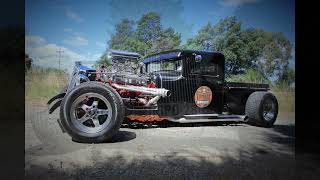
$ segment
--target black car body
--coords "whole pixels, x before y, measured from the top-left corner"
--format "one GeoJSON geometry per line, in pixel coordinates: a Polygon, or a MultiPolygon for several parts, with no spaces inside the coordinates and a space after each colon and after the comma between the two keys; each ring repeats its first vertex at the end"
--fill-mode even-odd
{"type": "Polygon", "coordinates": [[[272,126],[277,117],[278,105],[276,98],[269,92],[269,84],[263,84],[225,82],[225,59],[222,53],[179,49],[151,55],[144,58],[143,63],[138,64],[140,56],[136,53],[113,50],[109,54],[114,65],[111,70],[104,67],[95,69],[88,68],[77,62],[67,89],[50,100],[48,104],[56,101],[50,110],[51,114],[61,103],[60,114],[61,119],[58,123],[74,138],[81,141],[97,142],[110,138],[114,132],[107,127],[101,128],[106,130],[102,134],[91,130],[111,120],[111,129],[119,129],[123,117],[131,115],[156,115],[170,121],[181,122],[202,122],[226,119],[240,118],[249,123],[266,127],[272,126]],[[86,97],[86,100],[78,100],[77,97],[86,97]],[[104,115],[97,113],[101,111],[106,113],[104,115]],[[77,122],[83,119],[80,124],[77,122]],[[74,105],[75,100],[78,104],[74,105]]]}
{"type": "Polygon", "coordinates": [[[144,59],[147,71],[149,64],[153,62],[182,60],[182,71],[160,71],[150,73],[156,75],[156,84],[163,88],[167,89],[171,91],[171,96],[166,98],[161,99],[158,103],[159,109],[159,113],[164,116],[173,116],[189,114],[221,114],[225,111],[234,114],[245,115],[245,104],[250,94],[256,91],[269,91],[269,84],[238,83],[225,81],[225,59],[223,54],[215,52],[184,50],[174,50],[150,56],[144,59]],[[210,105],[204,108],[200,108],[195,105],[194,96],[197,89],[202,86],[209,86],[215,96],[210,105]],[[202,59],[196,61],[196,57],[201,58],[202,59]]]}

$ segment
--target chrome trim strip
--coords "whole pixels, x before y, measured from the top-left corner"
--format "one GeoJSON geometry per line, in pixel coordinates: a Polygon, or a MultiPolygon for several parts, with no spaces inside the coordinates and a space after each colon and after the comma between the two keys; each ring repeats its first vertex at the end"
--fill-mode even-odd
{"type": "Polygon", "coordinates": [[[218,114],[193,114],[191,115],[183,115],[186,117],[218,117],[218,114]]]}
{"type": "Polygon", "coordinates": [[[233,115],[220,115],[216,118],[208,119],[204,118],[198,119],[179,118],[180,119],[167,118],[168,121],[180,123],[190,123],[207,122],[211,122],[228,121],[243,121],[245,118],[245,116],[233,115]],[[234,117],[231,117],[232,116],[234,117]]]}

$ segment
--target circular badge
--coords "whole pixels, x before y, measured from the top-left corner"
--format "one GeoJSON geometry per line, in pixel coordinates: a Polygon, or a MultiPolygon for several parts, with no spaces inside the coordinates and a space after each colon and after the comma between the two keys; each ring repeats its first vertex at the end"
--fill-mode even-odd
{"type": "Polygon", "coordinates": [[[211,104],[213,94],[211,90],[208,86],[200,86],[196,91],[194,97],[195,103],[199,108],[203,108],[209,106],[210,102],[211,104]]]}

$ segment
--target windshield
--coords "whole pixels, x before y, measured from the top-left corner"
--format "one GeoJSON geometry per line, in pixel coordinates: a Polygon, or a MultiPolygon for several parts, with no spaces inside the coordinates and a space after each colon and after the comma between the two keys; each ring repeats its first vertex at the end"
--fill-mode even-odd
{"type": "Polygon", "coordinates": [[[147,72],[152,73],[150,72],[161,71],[181,71],[182,69],[182,61],[181,59],[179,60],[168,60],[152,62],[147,65],[147,72]]]}

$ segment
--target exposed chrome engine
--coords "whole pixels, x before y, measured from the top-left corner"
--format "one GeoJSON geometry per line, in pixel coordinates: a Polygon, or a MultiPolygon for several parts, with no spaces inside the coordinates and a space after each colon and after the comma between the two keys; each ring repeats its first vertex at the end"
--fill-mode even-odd
{"type": "Polygon", "coordinates": [[[157,102],[161,97],[165,97],[170,96],[170,91],[166,89],[162,88],[157,88],[154,77],[146,73],[141,72],[143,65],[138,63],[138,58],[141,56],[136,53],[132,53],[118,51],[110,53],[110,58],[112,62],[111,66],[106,67],[102,66],[97,67],[93,73],[92,71],[93,76],[90,74],[82,78],[82,81],[87,81],[92,80],[97,81],[108,84],[112,87],[119,93],[127,107],[132,108],[156,108],[157,102]]]}

